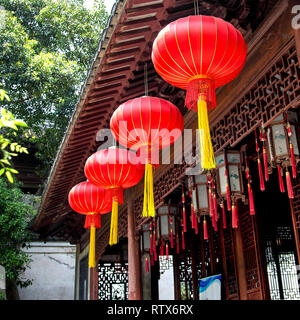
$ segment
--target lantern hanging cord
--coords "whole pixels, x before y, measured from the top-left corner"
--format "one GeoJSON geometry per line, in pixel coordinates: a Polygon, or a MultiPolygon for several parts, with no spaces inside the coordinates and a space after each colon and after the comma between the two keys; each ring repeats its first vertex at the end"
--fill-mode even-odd
{"type": "Polygon", "coordinates": [[[148,96],[148,77],[147,70],[148,72],[147,67],[147,62],[145,62],[144,67],[144,80],[145,92],[145,96],[148,96]]]}
{"type": "Polygon", "coordinates": [[[194,0],[194,9],[195,15],[199,15],[200,14],[199,9],[199,5],[198,0],[194,0]]]}

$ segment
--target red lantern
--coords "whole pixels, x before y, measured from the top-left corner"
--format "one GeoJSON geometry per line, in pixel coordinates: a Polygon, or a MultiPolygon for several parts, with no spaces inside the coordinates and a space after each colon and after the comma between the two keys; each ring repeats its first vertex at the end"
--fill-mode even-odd
{"type": "Polygon", "coordinates": [[[95,267],[95,240],[96,228],[100,228],[101,224],[101,219],[100,214],[102,214],[110,212],[112,207],[111,202],[111,197],[110,192],[102,188],[96,186],[87,181],[78,184],[73,187],[70,191],[68,196],[68,200],[70,205],[73,210],[79,213],[86,215],[85,228],[90,228],[90,242],[89,263],[89,267],[91,268],[95,267]]]}
{"type": "Polygon", "coordinates": [[[160,31],[153,44],[152,59],[156,71],[168,82],[175,86],[183,89],[187,89],[186,102],[187,107],[198,111],[198,126],[200,137],[200,145],[201,165],[203,169],[210,169],[215,168],[215,163],[209,128],[207,110],[216,107],[215,89],[228,83],[234,79],[241,71],[246,61],[247,47],[245,42],[240,32],[229,23],[219,18],[211,16],[198,15],[182,18],[172,22],[160,31]]]}
{"type": "Polygon", "coordinates": [[[113,147],[111,148],[98,151],[89,157],[86,162],[84,170],[86,176],[91,183],[103,188],[111,190],[112,200],[112,205],[111,224],[109,245],[112,245],[118,243],[118,204],[123,202],[123,189],[129,188],[137,184],[141,179],[144,173],[144,166],[139,163],[135,153],[122,149],[113,147]]]}
{"type": "Polygon", "coordinates": [[[145,169],[145,183],[144,196],[143,217],[155,217],[153,190],[153,175],[152,164],[158,164],[158,159],[153,159],[153,152],[166,147],[172,144],[181,136],[183,128],[183,118],[178,108],[170,102],[156,97],[143,96],[125,102],[116,109],[111,118],[110,125],[113,135],[119,143],[133,150],[139,151],[141,160],[146,164],[145,169]]]}

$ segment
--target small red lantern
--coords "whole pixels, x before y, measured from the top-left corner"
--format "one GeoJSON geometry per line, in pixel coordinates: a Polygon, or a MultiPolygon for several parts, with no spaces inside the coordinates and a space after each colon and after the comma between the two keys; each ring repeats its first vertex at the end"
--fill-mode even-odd
{"type": "Polygon", "coordinates": [[[95,240],[96,228],[100,228],[101,224],[101,219],[100,214],[102,214],[110,212],[112,207],[111,202],[111,197],[110,192],[102,188],[96,186],[87,181],[78,184],[73,187],[70,191],[68,196],[68,200],[70,205],[73,210],[79,213],[86,215],[85,228],[90,228],[90,242],[89,263],[89,267],[91,268],[95,267],[95,240]]]}
{"type": "Polygon", "coordinates": [[[154,155],[152,151],[157,151],[172,144],[181,136],[183,128],[183,118],[178,108],[170,102],[160,98],[147,96],[143,96],[125,102],[116,109],[111,118],[110,125],[113,135],[119,143],[133,150],[139,151],[141,159],[145,164],[145,181],[143,215],[145,217],[154,217],[155,213],[153,191],[153,175],[152,164],[158,164],[158,159],[153,159],[154,155]]]}
{"type": "Polygon", "coordinates": [[[246,61],[247,47],[245,42],[240,32],[229,23],[221,19],[211,16],[198,15],[182,18],[172,22],[160,31],[153,44],[152,59],[155,69],[166,81],[175,86],[187,90],[186,99],[186,104],[188,108],[198,112],[198,127],[200,135],[200,145],[201,165],[203,169],[210,169],[215,168],[215,163],[213,150],[210,135],[207,111],[216,106],[215,88],[225,85],[234,79],[241,71],[246,61]]]}
{"type": "Polygon", "coordinates": [[[103,188],[111,190],[112,200],[112,207],[111,224],[109,245],[112,245],[118,243],[118,204],[123,202],[123,189],[129,188],[137,184],[141,179],[144,173],[144,167],[138,160],[134,152],[112,147],[111,148],[97,151],[87,159],[84,170],[86,176],[91,183],[103,188]]]}

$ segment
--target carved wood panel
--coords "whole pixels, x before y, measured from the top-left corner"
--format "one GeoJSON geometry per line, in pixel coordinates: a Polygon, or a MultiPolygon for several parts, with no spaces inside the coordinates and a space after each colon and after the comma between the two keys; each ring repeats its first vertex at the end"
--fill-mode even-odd
{"type": "Polygon", "coordinates": [[[300,102],[300,76],[299,63],[296,50],[295,45],[291,44],[284,53],[249,90],[229,110],[222,118],[213,125],[211,132],[214,150],[218,150],[223,148],[227,145],[232,145],[252,131],[261,120],[265,123],[281,112],[283,108],[294,107],[298,106],[300,102]]]}

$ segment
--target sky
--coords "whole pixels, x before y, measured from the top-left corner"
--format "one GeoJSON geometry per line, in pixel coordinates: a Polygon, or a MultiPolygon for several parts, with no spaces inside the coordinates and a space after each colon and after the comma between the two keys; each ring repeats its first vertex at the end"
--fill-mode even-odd
{"type": "MultiPolygon", "coordinates": [[[[115,2],[115,0],[104,0],[104,3],[106,7],[109,14],[110,14],[111,10],[112,7],[115,2]]],[[[92,7],[93,5],[94,0],[85,0],[85,5],[88,7],[92,7]]]]}

